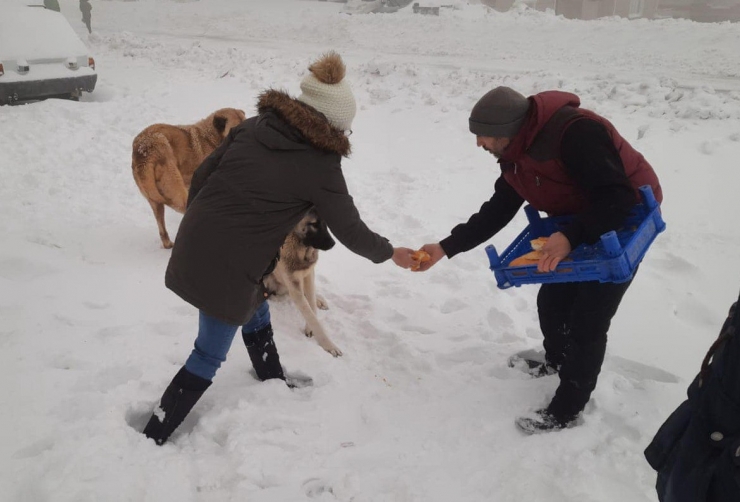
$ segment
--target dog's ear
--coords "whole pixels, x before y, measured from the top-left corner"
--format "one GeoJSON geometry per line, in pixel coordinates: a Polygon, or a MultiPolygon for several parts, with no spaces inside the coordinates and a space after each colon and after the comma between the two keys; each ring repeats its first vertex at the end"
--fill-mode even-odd
{"type": "Polygon", "coordinates": [[[305,238],[308,232],[308,226],[309,220],[305,215],[298,224],[294,228],[293,232],[301,239],[305,238]]]}
{"type": "Polygon", "coordinates": [[[225,129],[227,122],[227,118],[223,116],[218,115],[213,117],[213,125],[216,130],[220,133],[223,133],[225,129]]]}

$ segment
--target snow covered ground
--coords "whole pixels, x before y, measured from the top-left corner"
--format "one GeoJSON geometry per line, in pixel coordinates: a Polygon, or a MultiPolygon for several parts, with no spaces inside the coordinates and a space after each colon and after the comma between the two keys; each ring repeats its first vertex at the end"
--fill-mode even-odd
{"type": "MultiPolygon", "coordinates": [[[[655,501],[654,476],[641,454],[659,425],[682,399],[740,286],[739,235],[737,228],[740,139],[740,33],[737,25],[614,19],[580,22],[522,9],[503,14],[455,0],[436,17],[413,15],[410,7],[389,15],[345,15],[340,3],[291,0],[93,1],[93,33],[88,38],[75,0],[60,0],[62,11],[96,55],[98,88],[79,103],[55,100],[0,109],[0,401],[0,498],[3,502],[196,501],[491,501],[655,501]],[[556,376],[534,381],[505,366],[507,356],[521,349],[542,346],[535,313],[536,286],[498,290],[482,248],[440,263],[426,274],[411,274],[389,264],[374,265],[338,246],[318,262],[318,286],[332,308],[320,317],[345,356],[334,359],[302,335],[300,314],[285,300],[272,303],[277,343],[287,370],[312,375],[315,386],[290,392],[281,382],[258,383],[250,374],[248,358],[238,338],[215,382],[169,444],[159,448],[138,433],[165,387],[190,352],[197,325],[197,311],[164,288],[163,276],[169,252],[161,249],[155,221],[129,174],[131,140],[152,122],[192,123],[223,106],[240,107],[251,115],[259,91],[274,86],[295,94],[309,62],[329,48],[342,53],[360,107],[352,135],[353,154],[343,168],[365,222],[397,245],[413,247],[439,240],[489,198],[498,168],[466,129],[470,107],[488,89],[505,83],[528,95],[549,88],[579,93],[584,106],[607,116],[656,168],[664,187],[667,231],[656,240],[612,325],[606,363],[580,428],[526,438],[514,428],[513,419],[546,403],[557,385],[556,376]]],[[[504,248],[526,223],[522,214],[491,242],[504,248]]],[[[173,237],[180,216],[168,210],[167,219],[173,237]]]]}

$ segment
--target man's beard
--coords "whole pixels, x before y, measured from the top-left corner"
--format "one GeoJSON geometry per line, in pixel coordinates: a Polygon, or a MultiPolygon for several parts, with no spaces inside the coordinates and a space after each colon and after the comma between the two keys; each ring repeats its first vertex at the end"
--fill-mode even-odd
{"type": "Polygon", "coordinates": [[[500,159],[501,153],[484,147],[485,150],[489,153],[493,155],[496,159],[500,159]]]}

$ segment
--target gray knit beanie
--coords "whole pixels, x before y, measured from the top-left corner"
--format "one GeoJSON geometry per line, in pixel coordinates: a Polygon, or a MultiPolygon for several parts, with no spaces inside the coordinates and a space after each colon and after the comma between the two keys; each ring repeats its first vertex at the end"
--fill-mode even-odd
{"type": "Polygon", "coordinates": [[[501,86],[495,88],[484,95],[473,107],[469,120],[470,131],[477,136],[508,138],[515,136],[524,122],[530,106],[529,99],[509,87],[501,86]]]}

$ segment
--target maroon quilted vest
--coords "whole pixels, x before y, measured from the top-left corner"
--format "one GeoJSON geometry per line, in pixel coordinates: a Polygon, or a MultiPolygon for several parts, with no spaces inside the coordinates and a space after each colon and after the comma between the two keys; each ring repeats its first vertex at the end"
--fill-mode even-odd
{"type": "Polygon", "coordinates": [[[522,128],[512,140],[499,161],[505,179],[527,202],[540,211],[553,215],[567,215],[580,213],[590,205],[586,194],[567,173],[560,157],[560,143],[565,129],[575,121],[586,118],[595,120],[605,126],[621,158],[626,174],[635,190],[644,185],[650,185],[657,201],[662,202],[662,190],[657,176],[649,163],[622,137],[608,120],[591,111],[579,108],[580,100],[576,95],[559,91],[547,91],[530,97],[532,104],[528,117],[522,128]]]}

